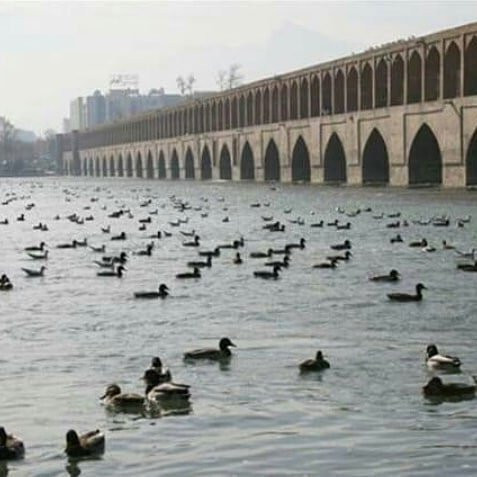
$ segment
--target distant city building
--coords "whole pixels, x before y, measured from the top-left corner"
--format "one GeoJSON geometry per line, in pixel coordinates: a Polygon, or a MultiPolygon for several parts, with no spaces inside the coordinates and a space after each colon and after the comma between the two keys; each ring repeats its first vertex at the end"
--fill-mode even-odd
{"type": "Polygon", "coordinates": [[[78,97],[70,102],[70,124],[71,130],[77,130],[86,128],[85,121],[84,106],[84,102],[82,97],[78,97]]]}
{"type": "Polygon", "coordinates": [[[70,118],[63,118],[63,126],[62,124],[63,133],[67,134],[67,133],[71,132],[71,127],[70,118]]]}
{"type": "Polygon", "coordinates": [[[106,115],[105,98],[98,89],[90,96],[86,97],[86,105],[85,103],[86,110],[85,114],[86,118],[86,123],[84,127],[91,128],[104,123],[106,119],[106,115]]]}

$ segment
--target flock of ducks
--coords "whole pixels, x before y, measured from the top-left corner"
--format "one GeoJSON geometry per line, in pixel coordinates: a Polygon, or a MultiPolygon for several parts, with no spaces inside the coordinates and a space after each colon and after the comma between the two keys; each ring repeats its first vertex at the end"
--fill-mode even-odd
{"type": "MultiPolygon", "coordinates": [[[[234,254],[232,265],[241,265],[246,261],[265,260],[263,270],[253,270],[253,277],[264,280],[276,280],[281,278],[283,271],[292,266],[293,252],[305,250],[307,241],[303,237],[297,242],[286,243],[282,248],[275,248],[271,245],[264,250],[250,251],[245,259],[241,250],[247,242],[242,236],[208,250],[201,249],[203,243],[199,234],[194,229],[190,231],[181,230],[181,236],[191,238],[182,242],[184,248],[198,250],[198,259],[186,262],[187,270],[174,274],[177,280],[200,280],[202,271],[213,268],[213,262],[225,250],[232,250],[234,254]]],[[[192,393],[190,385],[174,382],[170,370],[165,369],[159,357],[154,357],[142,377],[145,384],[144,394],[134,393],[124,393],[117,383],[109,384],[100,398],[105,406],[119,412],[142,412],[146,409],[171,409],[175,412],[180,412],[188,409],[192,393]]],[[[172,236],[167,230],[159,230],[147,236],[152,241],[143,249],[102,256],[92,262],[100,268],[95,274],[99,277],[124,277],[132,256],[152,257],[155,247],[155,241],[172,236]]],[[[73,458],[81,458],[103,453],[105,448],[105,434],[98,429],[82,434],[71,429],[66,434],[65,454],[73,458]]],[[[456,399],[476,396],[475,378],[473,384],[457,383],[444,383],[440,376],[434,375],[421,390],[428,399],[456,399]]],[[[32,260],[47,261],[53,248],[57,251],[87,247],[95,254],[106,254],[107,244],[92,245],[85,239],[59,243],[48,249],[45,241],[25,247],[24,251],[32,260]]],[[[325,260],[311,265],[312,269],[334,269],[352,261],[352,242],[348,239],[329,245],[331,251],[325,260]]],[[[218,348],[205,348],[192,350],[183,354],[184,361],[208,360],[217,361],[229,360],[232,356],[230,348],[236,346],[229,338],[225,337],[220,340],[218,348]]],[[[426,365],[434,374],[460,372],[461,362],[459,358],[440,354],[435,344],[427,346],[426,365]]],[[[0,426],[0,460],[21,459],[25,453],[23,442],[0,426]]],[[[331,366],[319,349],[315,356],[298,364],[299,373],[322,372],[331,366]]],[[[470,252],[461,252],[444,240],[441,247],[445,250],[454,250],[460,258],[467,261],[456,266],[459,271],[477,272],[477,262],[473,248],[470,252]]],[[[394,302],[420,302],[423,298],[422,291],[427,289],[422,283],[416,283],[414,293],[387,293],[388,300],[394,302]]],[[[135,299],[167,299],[170,295],[170,287],[165,283],[160,283],[157,290],[132,292],[135,299]]],[[[286,224],[268,215],[261,217],[264,222],[263,229],[271,233],[283,233],[287,228],[286,224]]],[[[368,277],[369,281],[379,283],[398,283],[401,278],[400,272],[392,268],[388,273],[368,277]]],[[[326,223],[322,220],[308,224],[312,228],[334,227],[338,230],[350,230],[353,223],[336,220],[326,223]]],[[[111,236],[111,224],[102,224],[101,231],[112,242],[126,242],[130,236],[123,231],[111,236]]],[[[169,202],[179,213],[191,210],[192,206],[186,201],[172,195],[169,202]]],[[[423,238],[407,243],[410,248],[417,248],[429,253],[437,250],[423,238]]],[[[427,221],[418,221],[418,225],[451,226],[451,220],[447,217],[437,217],[427,221]]],[[[42,265],[39,269],[21,267],[27,277],[45,277],[46,266],[42,265]]],[[[131,210],[123,206],[107,215],[112,219],[123,217],[133,218],[131,210]]],[[[82,217],[75,212],[65,218],[70,221],[80,225],[95,219],[93,215],[82,217]]],[[[8,276],[4,273],[0,278],[0,291],[11,291],[15,288],[8,276]]],[[[151,216],[157,214],[157,209],[146,218],[139,219],[139,231],[145,231],[152,222],[151,216]]],[[[356,218],[360,213],[371,212],[369,208],[347,212],[343,209],[337,209],[337,213],[356,218]]],[[[406,220],[398,220],[387,224],[387,228],[397,228],[410,226],[406,220]]],[[[189,220],[180,218],[168,223],[172,227],[179,227],[189,220]]],[[[40,222],[32,228],[41,232],[49,231],[48,225],[40,222]]],[[[303,218],[299,217],[288,221],[301,227],[307,223],[303,218]]],[[[390,239],[391,244],[405,243],[402,236],[398,234],[390,239]]],[[[457,219],[457,226],[462,227],[471,220],[467,218],[457,219]]],[[[2,205],[7,205],[18,198],[13,194],[2,205]]],[[[17,217],[17,222],[25,222],[26,218],[24,212],[17,217]]],[[[257,208],[270,206],[254,202],[250,207],[257,208]]],[[[197,208],[203,218],[208,215],[201,206],[197,208]]],[[[143,207],[151,206],[151,199],[139,204],[143,207]]],[[[10,225],[9,219],[2,219],[0,225],[10,225]]],[[[400,218],[400,213],[386,215],[390,218],[400,218]]],[[[372,216],[377,220],[384,219],[384,214],[372,216]]],[[[36,206],[33,202],[26,206],[27,211],[36,206]]],[[[283,212],[288,215],[292,210],[288,209],[283,212]]],[[[54,220],[62,219],[57,215],[54,220]]]]}

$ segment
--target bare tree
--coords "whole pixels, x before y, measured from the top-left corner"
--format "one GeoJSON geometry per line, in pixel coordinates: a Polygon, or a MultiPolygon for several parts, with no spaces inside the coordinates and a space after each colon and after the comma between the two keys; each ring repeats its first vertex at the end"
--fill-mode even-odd
{"type": "Polygon", "coordinates": [[[220,91],[224,91],[226,88],[227,79],[226,81],[227,74],[227,71],[225,70],[219,70],[217,74],[217,78],[216,82],[220,90],[220,91]]]}
{"type": "Polygon", "coordinates": [[[182,76],[178,76],[176,80],[176,83],[181,95],[184,95],[187,89],[187,87],[186,82],[182,76]]]}
{"type": "Polygon", "coordinates": [[[188,91],[190,96],[194,95],[193,94],[193,90],[194,84],[196,81],[196,80],[195,76],[191,73],[190,73],[187,79],[186,88],[188,91]]]}
{"type": "Polygon", "coordinates": [[[236,87],[240,85],[243,78],[243,76],[239,71],[242,65],[235,63],[231,65],[230,65],[228,73],[227,81],[227,85],[229,89],[235,88],[236,87]]]}

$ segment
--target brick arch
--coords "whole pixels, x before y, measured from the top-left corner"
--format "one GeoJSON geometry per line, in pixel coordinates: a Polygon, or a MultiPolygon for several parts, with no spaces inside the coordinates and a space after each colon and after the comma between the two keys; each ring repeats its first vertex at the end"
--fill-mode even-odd
{"type": "Polygon", "coordinates": [[[373,73],[372,68],[368,62],[366,62],[363,67],[361,71],[360,87],[361,103],[361,110],[367,110],[372,109],[373,105],[373,97],[372,93],[373,89],[373,73]]]}
{"type": "Polygon", "coordinates": [[[278,149],[275,142],[273,138],[269,142],[266,149],[264,160],[264,181],[280,181],[281,175],[280,170],[281,172],[279,154],[278,149]]]}
{"type": "Polygon", "coordinates": [[[311,169],[308,148],[302,136],[299,136],[295,144],[292,155],[291,171],[292,181],[295,182],[301,181],[302,182],[310,182],[311,178],[311,169]]]}
{"type": "Polygon", "coordinates": [[[428,51],[425,62],[425,101],[433,101],[439,99],[440,67],[440,54],[438,50],[434,45],[428,51]]]}
{"type": "Polygon", "coordinates": [[[404,102],[404,61],[401,55],[397,54],[394,58],[392,62],[391,69],[391,105],[402,105],[404,102]]]}
{"type": "Polygon", "coordinates": [[[136,177],[141,178],[143,177],[144,173],[143,163],[142,160],[142,156],[140,152],[138,152],[136,156],[135,167],[136,177]]]}
{"type": "Polygon", "coordinates": [[[210,153],[209,149],[207,145],[206,144],[203,148],[201,156],[201,180],[211,180],[212,178],[212,162],[210,153]]]}
{"type": "Polygon", "coordinates": [[[417,103],[422,100],[421,88],[422,66],[422,60],[420,55],[418,51],[413,51],[410,57],[408,62],[407,79],[408,90],[407,91],[407,104],[417,103]]]}
{"type": "Polygon", "coordinates": [[[116,170],[114,157],[115,156],[111,155],[109,161],[109,174],[111,177],[115,177],[116,173],[116,170]]]}
{"type": "Polygon", "coordinates": [[[476,128],[469,144],[466,155],[466,186],[477,186],[477,128],[476,128]]]}
{"type": "Polygon", "coordinates": [[[290,92],[290,119],[295,121],[298,117],[298,86],[296,81],[292,81],[291,83],[290,92]]]}
{"type": "Polygon", "coordinates": [[[333,132],[326,146],[324,158],[324,181],[330,183],[344,183],[347,181],[346,158],[342,143],[337,133],[333,132]]]}
{"type": "Polygon", "coordinates": [[[362,162],[362,171],[363,183],[368,184],[385,184],[389,183],[389,161],[387,148],[384,140],[381,134],[377,128],[374,128],[368,138],[364,148],[362,162]]]}
{"type": "Polygon", "coordinates": [[[133,175],[133,162],[131,153],[129,152],[127,155],[126,162],[126,166],[125,168],[127,177],[132,177],[133,175]]]}
{"type": "Polygon", "coordinates": [[[100,177],[101,166],[100,162],[100,158],[97,156],[96,155],[95,162],[95,169],[94,174],[96,177],[100,177]]]}
{"type": "Polygon", "coordinates": [[[187,150],[185,158],[185,178],[188,179],[195,179],[195,170],[194,157],[192,151],[190,147],[188,147],[187,150]]]}
{"type": "Polygon", "coordinates": [[[453,40],[447,47],[444,57],[444,89],[443,94],[444,98],[454,98],[460,96],[460,82],[461,70],[460,66],[461,62],[461,54],[460,49],[453,40]]]}
{"type": "Polygon", "coordinates": [[[83,159],[83,175],[86,176],[88,175],[88,159],[89,158],[85,157],[83,159]]]}
{"type": "Polygon", "coordinates": [[[326,72],[323,78],[322,83],[322,114],[327,115],[332,114],[332,84],[330,73],[326,72]]]}
{"type": "Polygon", "coordinates": [[[119,154],[117,162],[117,169],[118,177],[124,177],[124,167],[123,158],[122,154],[119,154]]]}
{"type": "Polygon", "coordinates": [[[180,178],[180,168],[178,156],[176,149],[174,148],[171,155],[170,164],[170,173],[171,179],[176,180],[180,178]]]}
{"type": "Polygon", "coordinates": [[[334,77],[334,114],[342,114],[344,111],[345,86],[344,77],[342,70],[338,69],[334,77]]]}
{"type": "Polygon", "coordinates": [[[158,169],[158,175],[159,179],[165,179],[167,176],[166,167],[166,163],[163,151],[161,150],[159,154],[157,167],[158,169]]]}
{"type": "Polygon", "coordinates": [[[386,107],[388,103],[388,66],[386,60],[383,58],[381,58],[378,63],[375,72],[375,107],[377,108],[386,107]]]}
{"type": "Polygon", "coordinates": [[[108,175],[107,160],[106,156],[103,156],[101,163],[102,165],[102,175],[103,177],[107,177],[108,175]]]}
{"type": "Polygon", "coordinates": [[[154,166],[152,154],[150,150],[149,150],[147,155],[146,166],[146,176],[148,179],[152,179],[154,176],[154,166]]]}
{"type": "Polygon", "coordinates": [[[253,154],[252,150],[248,141],[246,141],[244,146],[242,150],[240,165],[240,180],[255,180],[255,163],[253,154]]]}
{"type": "Polygon", "coordinates": [[[224,144],[221,149],[219,163],[219,178],[222,180],[232,180],[232,165],[230,153],[227,144],[224,144]]]}
{"type": "Polygon", "coordinates": [[[464,61],[464,94],[467,96],[473,95],[477,95],[477,37],[475,34],[471,40],[468,44],[465,50],[464,61]]]}
{"type": "Polygon", "coordinates": [[[353,112],[358,110],[358,74],[357,70],[355,66],[351,66],[347,74],[347,89],[346,93],[347,97],[347,112],[353,112]]]}

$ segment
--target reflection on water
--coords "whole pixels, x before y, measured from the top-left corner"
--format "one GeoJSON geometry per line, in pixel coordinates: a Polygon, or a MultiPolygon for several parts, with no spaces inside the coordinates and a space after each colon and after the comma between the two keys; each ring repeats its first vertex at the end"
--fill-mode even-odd
{"type": "MultiPolygon", "coordinates": [[[[446,191],[275,186],[273,190],[266,185],[122,180],[51,179],[38,181],[11,179],[0,183],[0,199],[16,199],[0,207],[0,219],[9,218],[9,225],[0,225],[1,271],[11,278],[15,288],[0,295],[1,398],[2,425],[25,440],[26,459],[10,465],[10,474],[18,476],[41,475],[106,475],[263,475],[265,471],[272,475],[439,475],[444,467],[452,475],[473,475],[477,459],[475,450],[474,401],[444,402],[434,406],[422,396],[421,388],[430,378],[424,362],[426,346],[431,343],[463,360],[463,372],[456,381],[476,373],[475,343],[477,304],[474,297],[477,274],[456,271],[456,252],[442,249],[442,239],[466,252],[477,245],[476,217],[456,228],[456,218],[475,214],[475,195],[463,192],[446,191]],[[108,383],[116,382],[124,389],[143,393],[142,372],[157,354],[172,371],[175,381],[191,384],[191,407],[148,409],[144,415],[105,411],[97,399],[108,383]],[[179,233],[194,230],[201,236],[201,251],[245,237],[242,266],[233,265],[236,249],[223,249],[199,280],[181,281],[173,277],[198,256],[196,248],[181,246],[188,238],[179,233]],[[65,431],[72,427],[82,432],[101,427],[106,433],[106,452],[102,459],[68,463],[63,453],[65,431]],[[306,238],[306,249],[293,251],[288,269],[281,270],[279,280],[267,281],[253,278],[253,271],[265,269],[262,260],[249,259],[249,252],[277,249],[306,238]],[[130,256],[124,278],[101,278],[93,261],[102,256],[89,248],[57,249],[56,245],[86,238],[91,246],[106,245],[106,256],[125,250],[130,256]],[[229,363],[185,363],[182,357],[185,350],[216,345],[221,336],[229,336],[238,347],[229,363]],[[42,262],[27,257],[22,248],[45,241],[50,252],[44,277],[28,279],[20,268],[39,268],[42,262]],[[311,269],[331,254],[330,245],[349,239],[353,244],[351,260],[332,269],[311,269]],[[313,355],[321,348],[332,368],[311,376],[300,376],[298,364],[313,355]],[[391,304],[385,296],[391,292],[412,292],[419,281],[427,286],[422,303],[391,304]],[[171,295],[165,300],[133,300],[136,291],[157,289],[160,282],[169,285],[171,295]],[[394,267],[402,276],[400,283],[371,283],[368,276],[387,273],[394,267]],[[157,240],[151,257],[131,254],[146,247],[157,230],[172,233],[157,240]],[[285,223],[285,233],[264,231],[262,215],[285,223]],[[408,247],[406,243],[425,237],[437,250],[432,253],[408,247]],[[450,216],[450,227],[424,225],[431,216],[450,216]],[[188,200],[192,208],[183,211],[172,206],[170,195],[188,200]],[[351,229],[338,230],[325,224],[337,220],[351,223],[351,229]],[[406,219],[410,226],[390,230],[385,224],[406,219]],[[107,216],[121,208],[131,210],[115,219],[107,216]],[[48,224],[48,232],[31,228],[40,222],[48,224]],[[127,241],[109,240],[123,230],[127,241]],[[398,231],[405,243],[389,243],[398,231]],[[75,212],[81,218],[77,223],[64,219],[75,212]],[[139,219],[152,219],[143,232],[139,219]],[[169,224],[188,217],[188,222],[175,227],[169,224]],[[458,453],[450,446],[462,442],[458,453]],[[323,220],[325,227],[309,227],[323,220]],[[387,216],[400,210],[401,218],[387,216]],[[110,235],[100,229],[110,225],[110,235]],[[25,222],[15,221],[24,212],[25,222]],[[92,214],[94,220],[80,220],[92,214]]],[[[8,475],[5,464],[0,475],[8,475]]]]}

